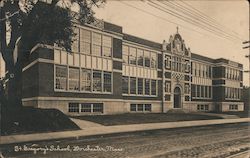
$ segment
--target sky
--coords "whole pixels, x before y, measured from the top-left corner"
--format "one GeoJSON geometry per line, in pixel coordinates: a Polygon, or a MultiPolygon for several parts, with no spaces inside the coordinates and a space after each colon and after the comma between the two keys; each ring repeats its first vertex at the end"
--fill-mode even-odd
{"type": "MultiPolygon", "coordinates": [[[[249,3],[245,0],[194,0],[196,1],[188,0],[181,1],[179,0],[173,0],[169,3],[167,0],[159,2],[155,0],[151,1],[159,6],[162,6],[164,10],[169,9],[180,15],[179,18],[153,7],[151,2],[144,0],[128,0],[130,1],[107,0],[106,4],[99,8],[94,8],[96,18],[119,25],[123,27],[123,32],[149,40],[161,43],[165,40],[168,41],[170,36],[176,33],[178,25],[178,31],[184,40],[186,45],[191,48],[191,52],[213,58],[223,58],[242,63],[244,66],[243,70],[249,70],[249,60],[244,56],[249,53],[249,49],[242,49],[243,46],[242,41],[249,41],[249,3]],[[196,16],[188,17],[187,14],[183,15],[185,10],[193,14],[198,10],[206,19],[206,26],[200,27],[197,26],[199,22],[195,22],[192,18],[198,16],[196,12],[196,16]],[[214,27],[216,25],[219,36],[212,33],[204,29],[208,26],[210,30],[215,29],[214,27]],[[224,35],[226,34],[226,38],[221,37],[221,31],[224,31],[224,35]],[[177,6],[185,6],[180,10],[178,10],[177,6]],[[183,16],[187,21],[189,22],[183,21],[183,16]],[[228,38],[230,35],[230,41],[228,38]]],[[[244,73],[243,85],[249,86],[249,78],[248,73],[244,73]]]]}

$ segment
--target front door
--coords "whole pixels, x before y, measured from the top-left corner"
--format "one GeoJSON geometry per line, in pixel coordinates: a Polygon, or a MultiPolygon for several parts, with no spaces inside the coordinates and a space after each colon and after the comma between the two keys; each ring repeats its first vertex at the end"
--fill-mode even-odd
{"type": "Polygon", "coordinates": [[[174,90],[174,108],[181,108],[181,91],[179,87],[176,87],[174,90]]]}

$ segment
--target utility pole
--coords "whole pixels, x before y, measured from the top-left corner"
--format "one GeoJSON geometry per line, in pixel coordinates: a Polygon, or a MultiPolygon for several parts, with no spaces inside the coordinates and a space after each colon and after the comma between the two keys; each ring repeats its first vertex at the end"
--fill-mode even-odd
{"type": "Polygon", "coordinates": [[[249,59],[249,69],[243,72],[248,73],[249,73],[249,85],[250,87],[250,41],[245,41],[241,43],[244,44],[249,44],[248,46],[244,46],[243,49],[248,49],[248,55],[245,55],[245,57],[249,59]]]}

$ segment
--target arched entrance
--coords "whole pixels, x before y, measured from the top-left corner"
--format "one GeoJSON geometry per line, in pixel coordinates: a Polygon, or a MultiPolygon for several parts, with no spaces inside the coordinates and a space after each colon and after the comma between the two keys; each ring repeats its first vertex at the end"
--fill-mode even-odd
{"type": "Polygon", "coordinates": [[[174,90],[174,108],[181,108],[181,91],[179,87],[176,87],[174,90]]]}

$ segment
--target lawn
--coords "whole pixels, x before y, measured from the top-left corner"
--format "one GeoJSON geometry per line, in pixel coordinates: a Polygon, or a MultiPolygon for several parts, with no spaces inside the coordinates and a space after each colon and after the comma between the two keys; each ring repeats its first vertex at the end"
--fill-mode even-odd
{"type": "Polygon", "coordinates": [[[231,111],[227,112],[221,112],[220,114],[236,115],[237,116],[241,118],[245,118],[250,117],[250,111],[238,111],[240,112],[236,111],[231,111]]]}
{"type": "Polygon", "coordinates": [[[146,123],[153,123],[166,122],[181,121],[200,120],[220,119],[222,119],[221,117],[213,116],[208,116],[199,114],[185,113],[149,113],[145,114],[141,113],[125,113],[127,114],[107,115],[95,115],[77,116],[73,117],[75,118],[85,120],[101,124],[106,126],[117,125],[137,124],[146,123]]]}
{"type": "Polygon", "coordinates": [[[79,128],[74,122],[69,119],[69,117],[64,114],[60,111],[56,109],[43,109],[27,107],[21,107],[21,108],[13,110],[13,109],[6,108],[2,108],[1,111],[1,122],[0,127],[1,125],[0,135],[26,134],[32,133],[51,132],[57,131],[74,130],[78,130],[79,128]]]}

